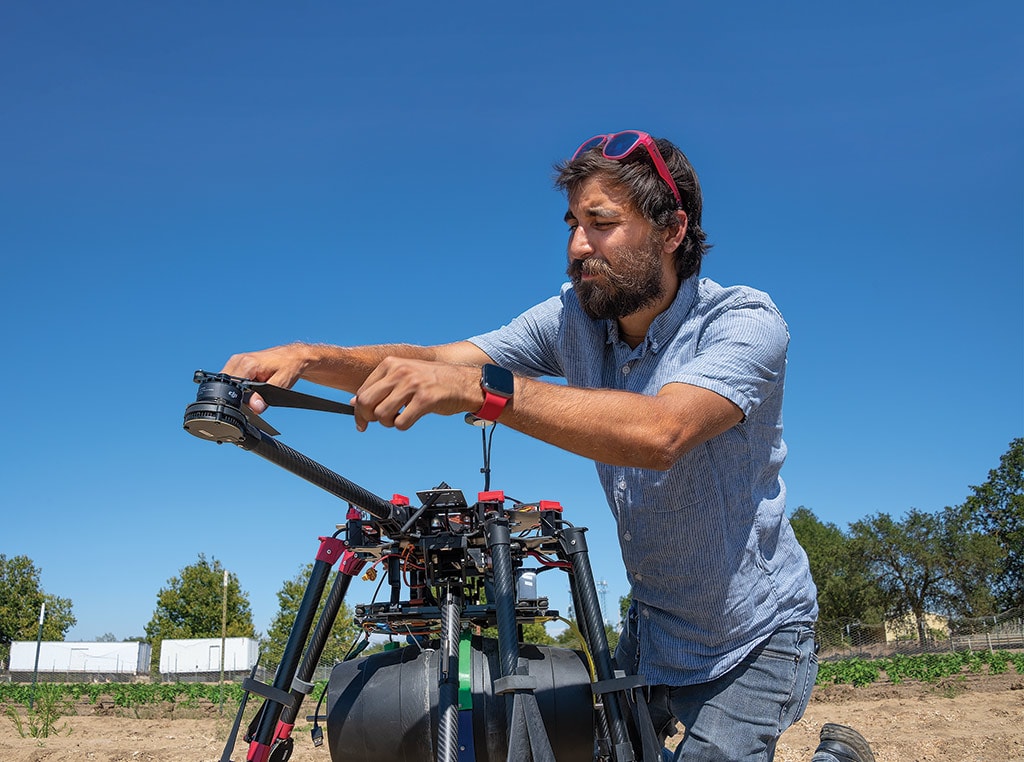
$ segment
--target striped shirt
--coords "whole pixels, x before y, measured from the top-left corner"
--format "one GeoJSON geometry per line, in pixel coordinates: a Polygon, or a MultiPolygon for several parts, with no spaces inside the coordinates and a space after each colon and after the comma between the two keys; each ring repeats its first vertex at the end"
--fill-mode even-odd
{"type": "Polygon", "coordinates": [[[817,619],[817,600],[806,557],[785,516],[785,486],[779,474],[787,450],[782,439],[782,403],[789,329],[767,294],[745,287],[726,287],[695,277],[682,283],[672,305],[652,322],[644,341],[633,350],[619,337],[616,320],[593,320],[582,311],[571,284],[498,330],[469,339],[500,365],[519,375],[561,377],[574,387],[617,389],[655,396],[666,383],[680,382],[708,389],[734,402],[744,413],[744,421],[683,455],[668,472],[596,463],[600,480],[615,519],[624,564],[638,611],[640,650],[639,672],[650,684],[689,685],[712,680],[728,671],[781,625],[817,619]]]}

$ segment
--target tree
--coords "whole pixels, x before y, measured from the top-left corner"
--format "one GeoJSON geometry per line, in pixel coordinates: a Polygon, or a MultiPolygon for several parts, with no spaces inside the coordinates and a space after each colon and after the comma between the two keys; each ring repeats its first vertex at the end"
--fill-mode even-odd
{"type": "Polygon", "coordinates": [[[980,531],[991,535],[1002,550],[995,592],[997,603],[1005,608],[1024,606],[1024,438],[1016,438],[1011,442],[1008,451],[1001,456],[999,466],[989,472],[987,481],[979,486],[971,486],[972,494],[960,508],[961,513],[980,531]]]}
{"type": "Polygon", "coordinates": [[[619,598],[619,622],[625,622],[629,608],[632,602],[632,596],[631,591],[629,593],[619,598]]]}
{"type": "MultiPolygon", "coordinates": [[[[261,663],[272,667],[278,665],[282,657],[302,600],[312,568],[312,564],[305,564],[295,577],[284,582],[278,593],[279,609],[272,622],[265,638],[261,639],[261,663]]],[[[361,634],[361,629],[353,622],[353,612],[346,604],[342,603],[330,635],[326,640],[320,663],[331,664],[342,661],[361,634]]],[[[328,582],[314,618],[314,626],[323,610],[327,595],[339,572],[334,572],[328,582]]]]}
{"type": "Polygon", "coordinates": [[[44,593],[40,583],[40,572],[29,557],[22,555],[9,558],[0,553],[0,662],[6,662],[9,657],[11,643],[16,640],[36,640],[39,632],[39,617],[42,604],[46,604],[42,635],[44,640],[63,641],[66,633],[77,621],[72,612],[72,600],[44,593]]]}
{"type": "Polygon", "coordinates": [[[978,529],[968,513],[961,506],[945,509],[941,515],[942,526],[941,543],[946,561],[945,572],[949,613],[962,617],[973,618],[994,614],[997,607],[995,590],[1001,585],[1002,563],[1006,553],[996,537],[978,529]]]}
{"type": "Polygon", "coordinates": [[[817,588],[820,620],[824,623],[839,623],[845,620],[869,622],[880,621],[881,617],[879,590],[875,580],[868,574],[856,553],[852,538],[832,523],[824,523],[808,508],[801,506],[796,509],[790,518],[790,523],[799,542],[807,554],[812,577],[817,588]]]}
{"type": "MultiPolygon", "coordinates": [[[[218,560],[208,561],[204,554],[199,554],[197,562],[180,570],[179,575],[169,579],[167,586],[158,592],[157,605],[152,618],[145,628],[146,638],[152,646],[154,673],[159,667],[159,646],[163,639],[179,639],[220,637],[222,632],[223,582],[225,571],[218,560]]],[[[231,637],[255,637],[248,595],[241,589],[237,576],[228,573],[226,636],[231,637]]]]}
{"type": "Polygon", "coordinates": [[[928,634],[926,613],[943,608],[946,601],[946,572],[947,559],[941,541],[942,526],[939,516],[912,509],[901,522],[896,522],[888,514],[879,513],[857,522],[850,527],[857,544],[856,549],[877,578],[887,613],[894,617],[913,614],[921,644],[925,644],[928,634]]]}

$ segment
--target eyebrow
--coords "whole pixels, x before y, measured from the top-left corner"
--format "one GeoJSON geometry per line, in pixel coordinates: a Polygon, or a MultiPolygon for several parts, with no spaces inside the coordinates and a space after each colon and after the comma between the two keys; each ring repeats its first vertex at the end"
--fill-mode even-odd
{"type": "MultiPolygon", "coordinates": [[[[599,206],[586,209],[583,216],[598,218],[614,218],[618,217],[620,213],[618,211],[599,206]]],[[[567,222],[576,218],[576,216],[571,210],[567,210],[563,219],[567,222]]]]}

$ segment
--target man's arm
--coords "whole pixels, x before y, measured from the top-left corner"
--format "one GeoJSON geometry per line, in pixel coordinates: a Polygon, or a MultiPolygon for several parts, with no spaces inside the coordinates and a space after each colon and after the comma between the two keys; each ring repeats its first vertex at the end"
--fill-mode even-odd
{"type": "Polygon", "coordinates": [[[528,435],[581,455],[607,464],[666,470],[691,449],[735,426],[743,420],[743,413],[736,404],[712,391],[687,384],[673,383],[664,386],[656,396],[613,390],[573,388],[516,377],[516,392],[513,403],[500,417],[501,422],[528,435]]]}
{"type": "MultiPolygon", "coordinates": [[[[516,376],[515,395],[498,420],[505,425],[563,449],[604,463],[665,470],[692,448],[738,424],[744,416],[736,404],[707,389],[680,383],[667,384],[656,397],[617,390],[581,389],[516,376]]],[[[233,356],[222,372],[290,388],[300,378],[355,393],[356,425],[362,431],[371,421],[405,430],[427,413],[447,415],[477,411],[483,404],[479,366],[491,360],[485,352],[468,341],[430,347],[400,344],[345,347],[329,345],[292,344],[233,356]]],[[[258,413],[266,407],[255,396],[250,403],[258,413]]]]}
{"type": "MultiPolygon", "coordinates": [[[[738,424],[744,417],[738,405],[710,390],[683,383],[668,383],[655,397],[626,391],[569,387],[516,376],[514,397],[498,420],[509,427],[566,450],[604,463],[667,470],[687,451],[738,424]]],[[[479,410],[483,402],[479,367],[391,356],[383,360],[366,379],[354,398],[358,427],[364,429],[369,421],[406,430],[428,412],[448,415],[479,410]]]]}
{"type": "MultiPolygon", "coordinates": [[[[470,342],[457,342],[433,347],[403,344],[388,344],[346,347],[324,344],[293,343],[253,352],[240,353],[232,356],[220,372],[272,384],[289,389],[301,378],[324,386],[355,392],[372,372],[388,357],[461,364],[481,365],[489,361],[488,355],[470,342]]],[[[251,403],[257,412],[262,412],[267,405],[255,394],[251,403]]]]}

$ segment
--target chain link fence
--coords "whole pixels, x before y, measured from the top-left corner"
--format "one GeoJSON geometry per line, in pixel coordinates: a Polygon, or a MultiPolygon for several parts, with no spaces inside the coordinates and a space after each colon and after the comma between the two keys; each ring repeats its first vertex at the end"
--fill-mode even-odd
{"type": "MultiPolygon", "coordinates": [[[[879,658],[900,654],[976,651],[1024,650],[1024,606],[997,614],[976,618],[957,618],[927,613],[920,623],[912,616],[881,622],[868,622],[857,620],[819,621],[816,626],[820,659],[837,660],[847,658],[879,658]]],[[[0,673],[0,682],[96,682],[220,682],[220,671],[205,671],[160,673],[40,671],[36,673],[3,669],[0,673]]],[[[261,665],[257,667],[256,680],[272,684],[277,665],[261,665]]],[[[312,682],[328,680],[333,664],[321,664],[316,669],[312,682]]],[[[224,675],[225,681],[240,682],[250,675],[249,671],[227,670],[224,675]]]]}
{"type": "Polygon", "coordinates": [[[877,658],[900,654],[913,654],[945,652],[1013,650],[1024,649],[1024,608],[1019,607],[998,614],[976,618],[960,618],[928,613],[919,621],[912,615],[882,622],[868,622],[857,620],[819,621],[816,627],[820,659],[877,658]]]}

